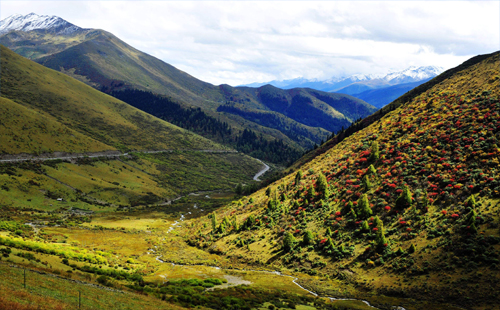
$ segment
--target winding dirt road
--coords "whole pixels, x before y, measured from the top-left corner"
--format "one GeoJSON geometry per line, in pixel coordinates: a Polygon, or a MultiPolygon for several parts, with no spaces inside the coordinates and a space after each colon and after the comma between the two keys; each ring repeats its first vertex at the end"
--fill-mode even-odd
{"type": "Polygon", "coordinates": [[[257,173],[254,177],[253,180],[258,181],[262,181],[259,178],[269,170],[270,170],[270,167],[266,164],[260,160],[259,159],[255,159],[257,160],[264,165],[264,168],[257,173]]]}

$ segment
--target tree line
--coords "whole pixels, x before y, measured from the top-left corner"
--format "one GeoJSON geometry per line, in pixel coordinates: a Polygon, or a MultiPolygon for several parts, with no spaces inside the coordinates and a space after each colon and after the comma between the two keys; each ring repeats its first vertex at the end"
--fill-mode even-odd
{"type": "Polygon", "coordinates": [[[262,134],[258,135],[253,131],[248,129],[241,131],[236,131],[227,123],[207,114],[199,108],[186,108],[171,98],[145,91],[133,89],[117,91],[109,92],[110,95],[131,105],[145,112],[185,129],[189,130],[209,139],[235,148],[239,151],[262,160],[282,165],[289,165],[302,155],[300,151],[287,145],[286,143],[279,139],[273,140],[267,140],[262,134]]]}

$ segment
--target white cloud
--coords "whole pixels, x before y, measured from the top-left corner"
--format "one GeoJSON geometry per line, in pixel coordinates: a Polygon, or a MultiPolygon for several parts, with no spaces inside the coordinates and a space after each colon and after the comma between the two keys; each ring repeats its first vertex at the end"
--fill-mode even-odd
{"type": "Polygon", "coordinates": [[[288,79],[299,77],[314,78],[327,78],[337,75],[381,73],[389,69],[400,70],[412,65],[436,65],[449,68],[457,65],[476,54],[487,53],[500,49],[500,6],[498,1],[323,1],[316,2],[286,1],[84,1],[2,1],[0,5],[0,17],[4,18],[15,13],[34,13],[59,16],[81,27],[105,29],[138,49],[155,56],[198,78],[216,84],[227,83],[233,85],[261,81],[288,79]]]}

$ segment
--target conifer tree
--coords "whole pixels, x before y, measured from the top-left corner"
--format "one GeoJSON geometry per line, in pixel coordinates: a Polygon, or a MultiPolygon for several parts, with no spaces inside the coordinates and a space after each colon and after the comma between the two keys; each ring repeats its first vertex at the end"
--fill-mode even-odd
{"type": "Polygon", "coordinates": [[[249,229],[252,228],[255,223],[255,218],[253,214],[251,214],[247,219],[244,224],[245,228],[249,229]]]}
{"type": "Polygon", "coordinates": [[[371,145],[371,153],[370,151],[369,161],[373,163],[374,162],[376,162],[379,158],[380,156],[378,143],[377,141],[373,141],[371,145]]]}
{"type": "Polygon", "coordinates": [[[374,164],[371,164],[368,169],[368,174],[375,176],[377,175],[377,172],[373,165],[374,164]]]}
{"type": "Polygon", "coordinates": [[[328,187],[327,179],[326,178],[324,174],[320,172],[317,180],[316,185],[317,188],[320,193],[321,197],[319,198],[323,199],[327,199],[329,197],[330,193],[328,187]]]}
{"type": "Polygon", "coordinates": [[[380,228],[384,227],[383,226],[383,223],[381,219],[377,216],[379,215],[375,216],[374,221],[375,227],[380,228]]]}
{"type": "Polygon", "coordinates": [[[267,188],[265,193],[267,197],[269,197],[271,193],[271,188],[269,187],[267,188]]]}
{"type": "Polygon", "coordinates": [[[234,230],[238,231],[237,230],[239,229],[237,221],[237,219],[236,215],[233,215],[231,221],[231,223],[234,228],[234,230]]]}
{"type": "Polygon", "coordinates": [[[364,194],[359,198],[357,207],[358,211],[357,214],[363,218],[367,218],[372,215],[372,211],[369,205],[367,194],[364,194]]]}
{"type": "Polygon", "coordinates": [[[409,247],[408,253],[413,254],[411,253],[415,253],[416,249],[415,245],[413,244],[411,244],[410,249],[409,247]]]}
{"type": "Polygon", "coordinates": [[[295,186],[299,186],[300,184],[301,179],[302,181],[303,174],[301,170],[300,170],[296,173],[295,180],[295,186]]]}
{"type": "Polygon", "coordinates": [[[332,234],[330,227],[329,226],[326,230],[326,236],[330,237],[332,234]]]}
{"type": "Polygon", "coordinates": [[[305,233],[303,240],[303,241],[305,245],[309,245],[313,243],[314,239],[313,233],[311,231],[307,230],[305,233]]]}
{"type": "Polygon", "coordinates": [[[272,211],[276,210],[278,203],[278,202],[272,199],[268,201],[268,203],[267,207],[272,211]]]}
{"type": "Polygon", "coordinates": [[[221,222],[220,226],[219,224],[218,232],[224,234],[226,233],[226,227],[224,222],[221,222]]]}
{"type": "Polygon", "coordinates": [[[365,192],[369,191],[372,186],[372,185],[367,175],[365,173],[365,175],[362,180],[362,186],[365,192]]]}
{"type": "Polygon", "coordinates": [[[375,243],[378,250],[381,251],[385,248],[388,243],[386,238],[385,235],[385,230],[383,226],[383,223],[379,223],[377,227],[378,228],[375,240],[375,243]]]}
{"type": "Polygon", "coordinates": [[[226,216],[225,216],[222,222],[223,223],[225,227],[230,227],[231,225],[231,223],[228,217],[226,216]]]}
{"type": "Polygon", "coordinates": [[[476,223],[477,213],[473,208],[469,213],[467,217],[467,223],[469,226],[469,232],[474,233],[474,234],[477,233],[477,228],[476,223]]]}
{"type": "Polygon", "coordinates": [[[476,204],[476,203],[474,195],[471,194],[467,200],[467,205],[471,207],[471,208],[475,208],[476,204]]]}
{"type": "Polygon", "coordinates": [[[400,196],[396,199],[396,207],[402,208],[403,207],[411,206],[412,204],[412,197],[411,193],[409,189],[405,184],[403,187],[403,191],[400,196]]]}
{"type": "Polygon", "coordinates": [[[400,246],[396,252],[397,255],[399,256],[404,254],[404,251],[400,246]]]}
{"type": "Polygon", "coordinates": [[[467,220],[468,225],[470,225],[475,224],[477,216],[477,214],[475,210],[471,210],[468,215],[467,220]]]}
{"type": "Polygon", "coordinates": [[[308,190],[308,194],[307,196],[308,200],[312,202],[312,200],[313,202],[316,196],[316,192],[314,188],[314,186],[311,186],[308,190]]]}
{"type": "Polygon", "coordinates": [[[368,222],[365,220],[362,222],[362,230],[364,231],[368,231],[370,230],[368,222]]]}
{"type": "Polygon", "coordinates": [[[217,217],[215,212],[213,212],[211,216],[212,228],[214,232],[216,231],[217,227],[217,217]]]}
{"type": "Polygon", "coordinates": [[[293,248],[296,241],[296,240],[293,235],[289,232],[287,232],[284,237],[283,242],[283,247],[285,252],[290,252],[293,248]]]}

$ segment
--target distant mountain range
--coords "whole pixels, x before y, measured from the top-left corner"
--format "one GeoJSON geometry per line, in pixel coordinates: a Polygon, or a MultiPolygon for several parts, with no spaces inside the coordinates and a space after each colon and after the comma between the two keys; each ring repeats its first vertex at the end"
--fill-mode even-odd
{"type": "Polygon", "coordinates": [[[416,67],[412,66],[402,71],[394,72],[384,75],[370,75],[358,74],[347,77],[339,78],[333,78],[326,80],[309,79],[299,78],[290,80],[278,81],[272,81],[264,83],[255,83],[244,85],[250,87],[259,87],[263,85],[270,85],[284,89],[301,88],[305,87],[328,92],[334,92],[351,95],[367,102],[378,108],[382,107],[406,92],[443,72],[443,68],[434,66],[416,67]]]}
{"type": "Polygon", "coordinates": [[[197,79],[171,65],[138,50],[106,31],[97,29],[84,29],[55,16],[40,16],[33,13],[28,15],[15,15],[0,21],[0,43],[17,53],[49,68],[62,72],[99,90],[118,97],[122,100],[168,121],[206,137],[262,159],[278,163],[290,162],[297,158],[300,154],[327,139],[332,133],[346,127],[354,121],[372,114],[376,108],[352,96],[335,94],[306,88],[299,88],[289,93],[273,86],[253,88],[224,85],[216,86],[197,79]],[[186,123],[195,114],[202,119],[196,126],[186,123]],[[147,107],[139,98],[146,98],[157,105],[147,107]]]}

